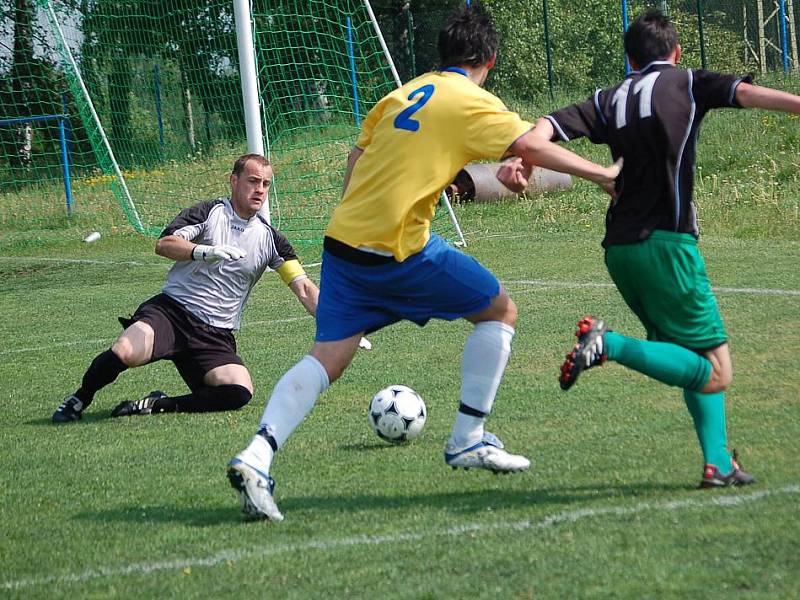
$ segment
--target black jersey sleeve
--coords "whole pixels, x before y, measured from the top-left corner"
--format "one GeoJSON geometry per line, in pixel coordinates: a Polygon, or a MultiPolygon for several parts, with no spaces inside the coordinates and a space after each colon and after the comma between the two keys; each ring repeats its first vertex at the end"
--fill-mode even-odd
{"type": "Polygon", "coordinates": [[[552,123],[555,131],[552,141],[568,141],[582,137],[587,137],[594,143],[598,144],[607,143],[607,128],[605,118],[600,107],[600,89],[595,94],[582,103],[577,103],[557,110],[545,117],[552,123]]]}
{"type": "Polygon", "coordinates": [[[741,82],[752,83],[752,76],[740,77],[732,75],[723,74],[701,69],[692,71],[693,77],[693,95],[698,105],[705,110],[716,108],[734,107],[741,108],[736,99],[736,88],[741,82]]]}
{"type": "Polygon", "coordinates": [[[291,260],[299,260],[295,251],[288,239],[278,230],[270,225],[268,225],[273,237],[273,239],[276,251],[276,255],[269,266],[271,269],[276,270],[285,262],[291,260]]]}
{"type": "Polygon", "coordinates": [[[212,208],[217,204],[223,202],[223,199],[201,202],[191,207],[182,210],[164,230],[160,234],[161,238],[171,235],[177,235],[191,241],[198,237],[204,230],[204,225],[207,220],[212,208]]]}

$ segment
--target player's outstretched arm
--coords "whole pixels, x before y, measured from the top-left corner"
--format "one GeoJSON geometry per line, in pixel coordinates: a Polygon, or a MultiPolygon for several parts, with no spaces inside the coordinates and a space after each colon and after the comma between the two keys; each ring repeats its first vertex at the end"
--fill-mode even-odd
{"type": "MultiPolygon", "coordinates": [[[[318,303],[319,294],[319,290],[315,283],[306,276],[294,280],[289,283],[290,288],[306,310],[311,316],[315,316],[318,303]]],[[[366,337],[362,337],[359,343],[360,348],[368,350],[372,350],[372,344],[366,337]]]]}
{"type": "Polygon", "coordinates": [[[292,281],[288,284],[290,288],[304,308],[311,316],[315,316],[319,295],[319,290],[315,283],[307,276],[302,276],[292,281]]]}
{"type": "Polygon", "coordinates": [[[770,110],[794,113],[800,113],[800,96],[766,87],[758,86],[742,82],[736,88],[736,100],[742,107],[749,108],[758,108],[770,110]]]}
{"type": "MultiPolygon", "coordinates": [[[[525,168],[534,165],[566,173],[589,180],[597,184],[609,194],[614,194],[614,183],[622,168],[622,163],[621,159],[612,165],[605,167],[587,160],[572,152],[549,141],[546,129],[549,125],[552,135],[552,126],[545,119],[546,125],[538,126],[515,141],[509,149],[509,153],[521,158],[525,168]]],[[[519,179],[519,172],[512,174],[519,179]]],[[[501,179],[506,186],[510,185],[501,179]]]]}
{"type": "Polygon", "coordinates": [[[357,161],[364,152],[361,148],[353,147],[348,155],[346,170],[343,182],[342,197],[347,189],[354,166],[357,161]]]}
{"type": "Polygon", "coordinates": [[[228,245],[216,245],[216,246],[196,244],[176,235],[169,235],[157,240],[155,251],[158,255],[177,261],[195,260],[209,262],[238,260],[247,255],[244,250],[228,245]]]}

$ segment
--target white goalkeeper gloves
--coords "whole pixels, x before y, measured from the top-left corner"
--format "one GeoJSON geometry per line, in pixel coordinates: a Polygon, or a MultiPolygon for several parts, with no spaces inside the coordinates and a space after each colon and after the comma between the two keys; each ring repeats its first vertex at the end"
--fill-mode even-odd
{"type": "Polygon", "coordinates": [[[230,245],[213,245],[215,246],[197,244],[192,251],[192,259],[197,261],[212,262],[216,262],[221,260],[230,261],[238,260],[246,256],[246,252],[243,250],[230,245]]]}

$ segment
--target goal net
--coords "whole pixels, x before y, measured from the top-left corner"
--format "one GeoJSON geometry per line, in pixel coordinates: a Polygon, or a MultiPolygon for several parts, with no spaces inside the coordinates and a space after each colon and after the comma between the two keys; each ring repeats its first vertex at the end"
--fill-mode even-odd
{"type": "MultiPolygon", "coordinates": [[[[23,91],[8,90],[14,100],[0,115],[0,141],[8,140],[5,156],[27,159],[0,163],[0,182],[10,193],[0,207],[0,227],[53,227],[53,223],[124,227],[128,224],[143,234],[156,235],[180,209],[195,202],[229,194],[227,176],[235,158],[247,150],[235,17],[232,0],[125,0],[115,1],[19,0],[30,5],[29,26],[34,33],[28,50],[5,57],[15,85],[23,91]],[[72,216],[67,218],[62,156],[69,162],[72,216]],[[23,122],[10,119],[49,116],[51,120],[23,122]],[[26,155],[21,142],[27,136],[32,142],[26,155]]],[[[375,101],[397,85],[366,1],[358,0],[279,0],[254,4],[251,21],[264,149],[276,167],[275,185],[269,202],[272,221],[297,245],[317,248],[330,213],[339,198],[346,155],[358,135],[360,121],[375,101]]],[[[440,211],[434,228],[451,238],[455,231],[445,211],[440,211]]]]}

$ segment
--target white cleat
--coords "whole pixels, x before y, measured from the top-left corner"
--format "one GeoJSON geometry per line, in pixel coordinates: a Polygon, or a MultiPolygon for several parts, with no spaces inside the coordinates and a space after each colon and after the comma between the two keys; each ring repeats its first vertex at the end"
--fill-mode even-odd
{"type": "Polygon", "coordinates": [[[238,456],[230,461],[227,471],[227,475],[231,485],[237,493],[243,512],[252,518],[265,519],[275,522],[283,521],[283,516],[279,510],[273,498],[273,493],[275,482],[272,477],[247,464],[238,456]]]}
{"type": "Polygon", "coordinates": [[[502,442],[495,436],[487,431],[481,441],[467,448],[461,449],[455,447],[449,441],[445,448],[445,462],[454,469],[461,468],[467,469],[474,468],[486,469],[495,473],[509,473],[527,470],[530,466],[530,461],[524,456],[511,454],[505,451],[502,442]]]}

